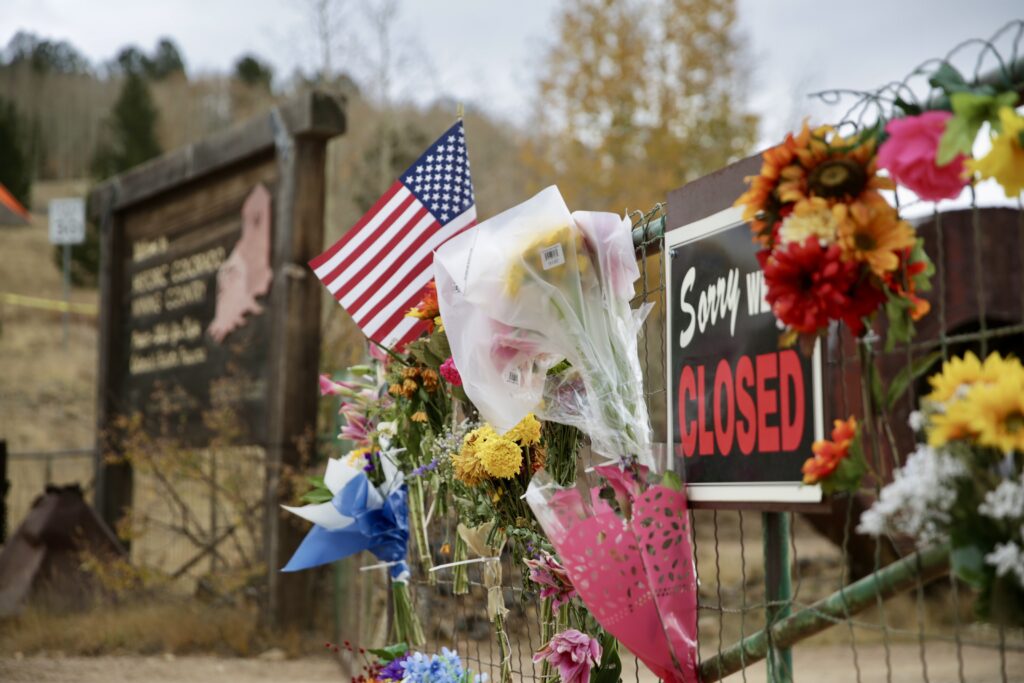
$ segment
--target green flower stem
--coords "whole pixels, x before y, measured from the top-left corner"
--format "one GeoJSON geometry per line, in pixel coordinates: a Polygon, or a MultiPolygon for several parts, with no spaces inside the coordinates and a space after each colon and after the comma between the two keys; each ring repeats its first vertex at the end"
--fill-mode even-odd
{"type": "MultiPolygon", "coordinates": [[[[556,618],[553,608],[552,597],[541,599],[540,611],[541,646],[546,645],[555,634],[556,624],[556,618]]],[[[541,682],[548,683],[556,678],[553,674],[550,663],[546,660],[543,660],[541,668],[541,682]]]]}
{"type": "Polygon", "coordinates": [[[412,477],[407,481],[408,488],[409,520],[418,558],[422,571],[426,574],[431,585],[435,585],[437,579],[434,572],[429,571],[433,565],[429,543],[426,532],[423,481],[421,477],[412,477]]]}
{"type": "Polygon", "coordinates": [[[426,641],[422,627],[411,600],[408,582],[393,581],[392,586],[394,617],[395,642],[404,642],[412,646],[423,646],[426,641]]]}
{"type": "MultiPolygon", "coordinates": [[[[469,591],[468,566],[467,564],[456,565],[453,569],[453,587],[452,591],[454,595],[466,595],[469,591]]],[[[456,533],[455,544],[453,554],[453,562],[461,562],[468,559],[468,549],[465,541],[460,534],[456,533]]]]}
{"type": "Polygon", "coordinates": [[[511,654],[511,648],[505,628],[504,615],[499,611],[495,616],[494,621],[495,635],[499,645],[501,659],[500,668],[500,683],[512,683],[511,654]]]}

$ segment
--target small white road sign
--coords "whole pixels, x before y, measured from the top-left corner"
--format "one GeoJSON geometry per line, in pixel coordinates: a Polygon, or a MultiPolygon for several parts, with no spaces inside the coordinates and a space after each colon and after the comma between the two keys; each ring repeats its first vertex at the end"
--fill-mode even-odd
{"type": "Polygon", "coordinates": [[[85,241],[85,200],[81,198],[62,198],[50,200],[48,217],[49,223],[49,239],[52,244],[79,244],[85,241]]]}

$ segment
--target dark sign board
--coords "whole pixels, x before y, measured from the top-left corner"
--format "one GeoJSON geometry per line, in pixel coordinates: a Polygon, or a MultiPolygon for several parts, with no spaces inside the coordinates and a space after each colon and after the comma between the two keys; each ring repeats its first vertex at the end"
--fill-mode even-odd
{"type": "MultiPolygon", "coordinates": [[[[267,301],[273,278],[271,266],[272,183],[259,182],[251,186],[232,183],[217,191],[219,202],[171,227],[154,220],[140,221],[126,230],[129,246],[125,251],[122,290],[126,298],[121,331],[124,354],[118,357],[122,411],[142,414],[148,432],[167,436],[186,446],[205,446],[230,413],[232,438],[235,445],[266,443],[266,373],[270,331],[267,301]]],[[[267,180],[273,177],[274,166],[265,165],[267,180]]]]}
{"type": "Polygon", "coordinates": [[[667,283],[668,377],[668,437],[685,476],[690,496],[695,502],[744,503],[755,502],[817,503],[822,499],[818,486],[802,486],[801,466],[810,455],[812,442],[821,437],[823,423],[820,348],[810,358],[795,348],[780,349],[777,322],[764,298],[765,286],[749,226],[742,221],[739,209],[728,209],[668,232],[665,243],[667,283]]]}

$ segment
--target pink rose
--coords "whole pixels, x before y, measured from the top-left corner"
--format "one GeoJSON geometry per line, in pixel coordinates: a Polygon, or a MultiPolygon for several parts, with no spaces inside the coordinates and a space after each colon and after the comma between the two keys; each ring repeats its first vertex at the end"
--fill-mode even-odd
{"type": "Polygon", "coordinates": [[[943,166],[936,166],[936,156],[940,140],[952,113],[945,111],[929,111],[919,115],[893,119],[885,127],[890,137],[880,146],[877,159],[879,167],[887,169],[894,180],[914,192],[923,200],[934,201],[958,196],[968,181],[963,177],[965,155],[959,154],[949,163],[943,166]]]}
{"type": "Polygon", "coordinates": [[[463,383],[459,372],[455,365],[453,357],[449,356],[442,364],[439,369],[440,374],[446,381],[455,386],[461,386],[463,383]]]}
{"type": "Polygon", "coordinates": [[[550,642],[532,656],[535,663],[546,660],[557,669],[563,683],[590,683],[591,666],[597,666],[602,655],[602,649],[598,641],[575,629],[569,629],[553,636],[550,642]]]}

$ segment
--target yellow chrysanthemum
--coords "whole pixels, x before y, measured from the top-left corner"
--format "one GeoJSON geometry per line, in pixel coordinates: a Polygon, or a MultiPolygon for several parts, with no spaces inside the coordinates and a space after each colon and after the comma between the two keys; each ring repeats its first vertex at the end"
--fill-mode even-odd
{"type": "Polygon", "coordinates": [[[455,478],[469,486],[477,486],[489,478],[487,473],[480,461],[472,451],[468,452],[464,449],[459,453],[452,455],[451,460],[455,478]]]}
{"type": "Polygon", "coordinates": [[[996,448],[1008,454],[1014,451],[1024,452],[1024,379],[1018,374],[1008,374],[993,383],[975,385],[966,399],[957,403],[963,405],[964,411],[969,417],[970,428],[976,433],[978,444],[996,448]]]}
{"type": "Polygon", "coordinates": [[[899,267],[898,251],[913,247],[915,243],[914,231],[908,223],[900,219],[895,210],[880,198],[867,201],[858,201],[848,205],[838,203],[834,209],[839,225],[838,230],[840,242],[846,258],[866,263],[873,272],[880,276],[899,267]]]}
{"type": "Polygon", "coordinates": [[[476,444],[476,454],[485,471],[492,477],[501,478],[512,478],[518,474],[522,466],[522,454],[520,446],[513,441],[502,437],[495,437],[482,440],[476,444]]]}
{"type": "Polygon", "coordinates": [[[836,240],[838,223],[836,219],[836,214],[825,199],[815,197],[796,205],[792,213],[782,223],[779,229],[778,238],[783,243],[797,242],[802,244],[809,236],[832,245],[836,240]]]}
{"type": "Polygon", "coordinates": [[[1021,143],[1021,136],[1024,131],[1024,117],[1018,114],[1010,107],[1004,107],[999,110],[1001,131],[993,136],[991,149],[987,155],[977,160],[969,159],[965,161],[965,166],[970,170],[978,173],[981,178],[995,178],[1001,185],[1007,198],[1014,199],[1024,191],[1024,148],[1021,143]]]}
{"type": "Polygon", "coordinates": [[[503,435],[505,438],[519,443],[524,446],[533,445],[539,443],[541,435],[541,424],[536,418],[533,413],[529,413],[516,425],[503,435]]]}

